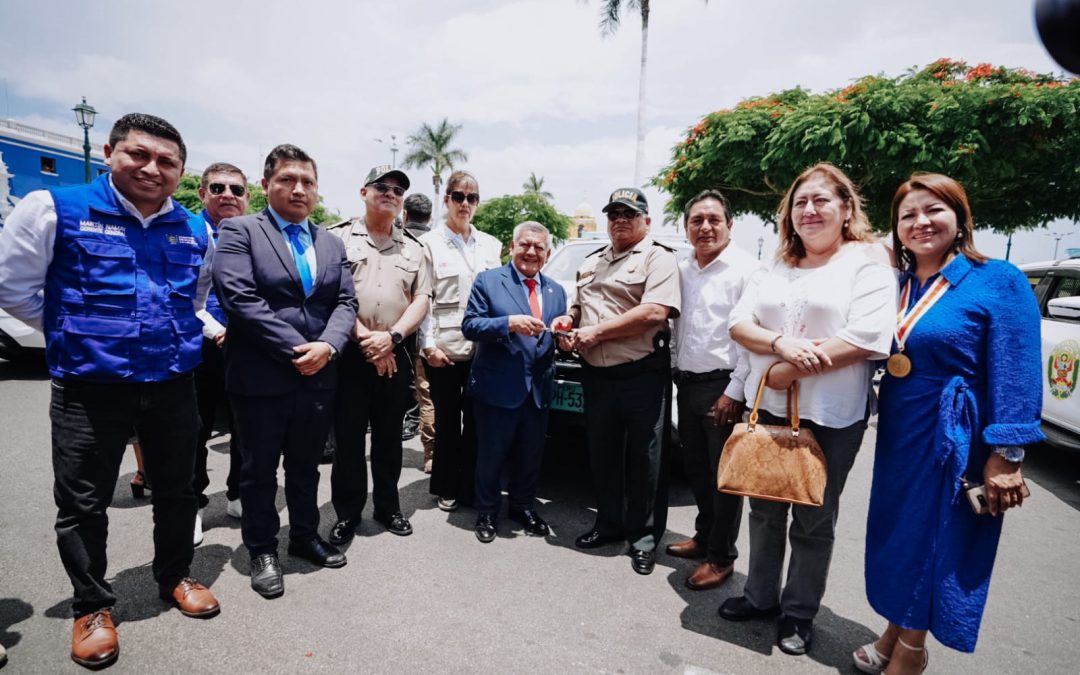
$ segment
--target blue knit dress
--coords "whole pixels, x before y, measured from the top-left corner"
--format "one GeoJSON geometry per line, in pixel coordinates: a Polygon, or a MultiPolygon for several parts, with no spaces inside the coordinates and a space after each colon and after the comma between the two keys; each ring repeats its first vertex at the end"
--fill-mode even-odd
{"type": "Polygon", "coordinates": [[[904,347],[914,366],[906,379],[886,375],[881,384],[878,434],[867,527],[865,573],[868,601],[881,616],[904,629],[929,630],[939,642],[961,651],[974,652],[1002,524],[1002,516],[975,515],[961,491],[961,476],[981,484],[983,466],[994,445],[1027,445],[1045,438],[1040,430],[1041,388],[1040,319],[1036,301],[1024,273],[1005,261],[992,260],[980,265],[958,255],[941,272],[951,287],[913,328],[904,347]]]}

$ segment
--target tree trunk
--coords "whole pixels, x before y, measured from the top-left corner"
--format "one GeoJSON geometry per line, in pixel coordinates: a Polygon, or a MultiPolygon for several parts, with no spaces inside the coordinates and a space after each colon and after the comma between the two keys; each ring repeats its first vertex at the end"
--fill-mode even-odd
{"type": "Polygon", "coordinates": [[[645,160],[645,152],[646,92],[647,41],[648,35],[649,9],[649,0],[642,0],[640,6],[642,25],[641,50],[637,130],[636,153],[634,171],[634,186],[638,187],[642,186],[645,160]]]}
{"type": "Polygon", "coordinates": [[[432,181],[434,189],[434,195],[432,219],[432,224],[438,224],[441,208],[441,201],[439,197],[442,183],[441,175],[438,173],[433,173],[432,181]]]}

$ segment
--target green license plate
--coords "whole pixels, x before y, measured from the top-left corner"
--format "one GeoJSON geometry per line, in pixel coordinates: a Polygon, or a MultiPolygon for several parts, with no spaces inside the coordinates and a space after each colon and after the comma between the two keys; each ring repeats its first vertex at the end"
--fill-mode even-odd
{"type": "Polygon", "coordinates": [[[556,380],[554,393],[551,405],[552,409],[570,412],[580,413],[584,413],[584,398],[582,385],[579,382],[556,380]]]}

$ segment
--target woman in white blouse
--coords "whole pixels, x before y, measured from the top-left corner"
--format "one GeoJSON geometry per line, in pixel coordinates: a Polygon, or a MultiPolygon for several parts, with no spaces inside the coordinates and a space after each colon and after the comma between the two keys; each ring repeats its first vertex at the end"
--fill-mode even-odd
{"type": "Polygon", "coordinates": [[[828,463],[824,505],[816,508],[750,498],[750,566],[743,596],[729,599],[719,608],[722,618],[737,621],[781,615],[776,644],[787,654],[805,654],[813,638],[812,624],[825,590],[841,491],[859,448],[865,430],[872,373],[871,359],[885,358],[890,350],[896,311],[896,282],[886,249],[875,242],[855,187],[844,173],[830,164],[818,164],[803,172],[790,187],[779,208],[780,245],[775,262],[754,276],[730,317],[731,336],[751,353],[751,372],[746,381],[746,400],[753,400],[759,381],[772,363],[760,417],[767,424],[785,424],[787,412],[786,389],[798,378],[800,419],[815,434],[828,463]],[[790,539],[791,555],[786,585],[780,588],[786,539],[790,539]]]}

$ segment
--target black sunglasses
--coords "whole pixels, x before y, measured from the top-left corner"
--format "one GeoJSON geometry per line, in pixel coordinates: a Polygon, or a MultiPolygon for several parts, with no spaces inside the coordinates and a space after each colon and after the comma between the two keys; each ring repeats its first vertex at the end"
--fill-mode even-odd
{"type": "Polygon", "coordinates": [[[405,189],[399,186],[380,182],[376,182],[369,185],[369,187],[373,187],[378,193],[383,194],[387,193],[388,191],[392,191],[395,196],[400,197],[404,195],[405,189]]]}
{"type": "Polygon", "coordinates": [[[635,220],[640,213],[640,212],[628,209],[614,209],[607,212],[608,220],[615,221],[622,219],[629,220],[635,220]]]}
{"type": "Polygon", "coordinates": [[[207,186],[211,194],[217,196],[221,195],[225,192],[226,188],[236,197],[242,197],[246,192],[246,187],[242,185],[234,184],[227,185],[219,183],[212,183],[207,186]]]}
{"type": "Polygon", "coordinates": [[[466,201],[471,205],[477,205],[481,197],[476,193],[471,193],[467,194],[460,191],[454,191],[450,193],[450,197],[453,202],[460,204],[466,201]]]}

